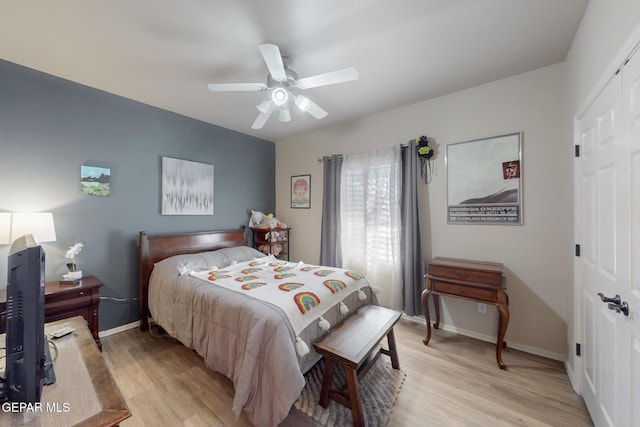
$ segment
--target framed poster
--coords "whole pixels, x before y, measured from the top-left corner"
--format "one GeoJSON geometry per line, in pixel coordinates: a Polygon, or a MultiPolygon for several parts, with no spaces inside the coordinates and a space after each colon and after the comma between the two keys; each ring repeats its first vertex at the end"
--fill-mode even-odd
{"type": "Polygon", "coordinates": [[[296,176],[291,176],[291,208],[310,208],[310,199],[311,175],[300,175],[296,176]]]}
{"type": "Polygon", "coordinates": [[[521,151],[522,132],[447,145],[446,151],[448,223],[455,224],[505,224],[518,225],[522,224],[522,164],[521,151]]]}
{"type": "Polygon", "coordinates": [[[166,157],[162,157],[162,202],[161,211],[162,215],[213,215],[214,209],[214,165],[166,157]]]}

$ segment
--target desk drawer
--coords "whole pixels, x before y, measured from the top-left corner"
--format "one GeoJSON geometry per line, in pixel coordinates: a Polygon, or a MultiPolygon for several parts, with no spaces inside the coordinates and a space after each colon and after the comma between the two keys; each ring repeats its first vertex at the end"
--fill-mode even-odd
{"type": "Polygon", "coordinates": [[[464,298],[485,301],[491,303],[496,303],[496,291],[489,289],[485,289],[481,288],[450,283],[431,279],[432,291],[442,294],[447,294],[464,298]]]}
{"type": "Polygon", "coordinates": [[[430,264],[428,267],[428,274],[439,278],[456,280],[479,283],[498,286],[502,286],[502,273],[499,271],[491,271],[473,270],[442,265],[430,264]]]}
{"type": "Polygon", "coordinates": [[[92,294],[88,292],[84,292],[84,294],[75,295],[71,298],[58,298],[51,300],[47,300],[45,306],[45,315],[63,312],[80,308],[86,308],[92,306],[92,294]]]}

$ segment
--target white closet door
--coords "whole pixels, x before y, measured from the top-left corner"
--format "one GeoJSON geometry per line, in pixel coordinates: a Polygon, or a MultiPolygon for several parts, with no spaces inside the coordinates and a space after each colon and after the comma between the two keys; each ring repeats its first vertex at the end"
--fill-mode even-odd
{"type": "Polygon", "coordinates": [[[621,72],[614,76],[576,122],[576,138],[581,147],[581,156],[577,159],[576,192],[578,201],[576,205],[577,239],[581,246],[581,255],[576,265],[583,337],[581,380],[581,392],[596,426],[637,426],[640,422],[637,406],[640,401],[640,350],[638,313],[640,294],[640,108],[640,56],[636,55],[621,72]],[[629,316],[625,314],[627,304],[629,316]]]}
{"type": "Polygon", "coordinates": [[[617,374],[622,376],[623,387],[620,391],[621,395],[619,404],[621,409],[620,420],[631,426],[640,426],[640,53],[636,52],[623,68],[623,148],[621,156],[627,164],[629,176],[625,184],[625,196],[628,202],[627,208],[629,213],[628,226],[623,228],[631,239],[627,248],[629,252],[629,280],[622,283],[621,296],[623,300],[628,302],[630,315],[623,320],[626,328],[620,350],[620,368],[616,368],[617,374]]]}

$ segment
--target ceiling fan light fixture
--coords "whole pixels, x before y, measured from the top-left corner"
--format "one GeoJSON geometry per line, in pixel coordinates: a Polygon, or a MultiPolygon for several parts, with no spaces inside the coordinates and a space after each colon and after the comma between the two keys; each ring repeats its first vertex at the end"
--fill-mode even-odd
{"type": "Polygon", "coordinates": [[[271,102],[268,100],[263,100],[263,101],[256,106],[256,107],[261,113],[266,114],[269,112],[272,107],[271,102]]]}
{"type": "Polygon", "coordinates": [[[294,104],[300,110],[319,120],[327,116],[327,112],[311,100],[304,96],[297,95],[298,91],[317,87],[337,84],[358,79],[360,74],[357,69],[352,67],[311,76],[300,79],[297,73],[289,68],[290,61],[282,55],[278,46],[274,44],[263,44],[258,47],[268,70],[266,83],[208,83],[208,89],[213,92],[253,92],[270,91],[265,99],[256,106],[259,113],[253,124],[251,129],[261,129],[266,123],[274,111],[278,108],[280,121],[289,122],[292,118],[289,103],[294,104]]]}
{"type": "Polygon", "coordinates": [[[282,122],[288,122],[292,119],[291,118],[290,112],[288,108],[281,108],[279,114],[279,120],[282,122]]]}
{"type": "Polygon", "coordinates": [[[272,92],[271,97],[273,102],[276,106],[280,106],[285,104],[288,100],[289,96],[289,94],[287,90],[281,87],[276,87],[272,92]]]}
{"type": "Polygon", "coordinates": [[[296,106],[302,111],[304,112],[308,111],[310,107],[310,103],[309,99],[304,96],[300,95],[295,97],[295,102],[296,106]]]}

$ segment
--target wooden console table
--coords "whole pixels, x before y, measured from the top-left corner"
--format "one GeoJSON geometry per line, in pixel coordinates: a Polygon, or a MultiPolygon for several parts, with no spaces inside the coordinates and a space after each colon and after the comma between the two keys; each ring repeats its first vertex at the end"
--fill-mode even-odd
{"type": "MultiPolygon", "coordinates": [[[[43,386],[40,406],[22,409],[18,406],[12,406],[12,402],[4,402],[0,412],[0,425],[7,426],[52,427],[50,426],[101,427],[115,426],[132,415],[96,344],[84,318],[78,316],[45,324],[45,332],[48,336],[66,325],[75,329],[71,334],[53,340],[57,349],[51,349],[56,380],[54,384],[43,386]]],[[[5,335],[1,334],[0,341],[4,345],[5,335]]]]}
{"type": "Polygon", "coordinates": [[[431,329],[428,302],[429,295],[433,295],[436,317],[434,328],[438,330],[440,319],[440,295],[460,298],[476,302],[495,305],[499,311],[498,334],[496,348],[496,357],[497,363],[501,369],[506,369],[507,365],[502,360],[502,349],[507,346],[504,340],[509,320],[508,298],[503,281],[503,264],[437,257],[428,265],[426,276],[427,280],[426,287],[422,294],[421,301],[427,325],[426,337],[423,341],[426,346],[431,338],[431,329]]]}

